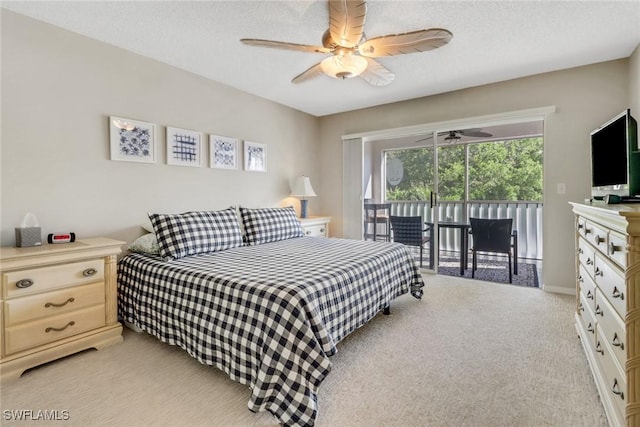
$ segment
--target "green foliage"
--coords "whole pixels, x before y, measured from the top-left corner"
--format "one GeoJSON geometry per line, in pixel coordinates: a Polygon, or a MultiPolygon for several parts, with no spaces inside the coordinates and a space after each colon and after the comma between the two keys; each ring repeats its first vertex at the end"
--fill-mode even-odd
{"type": "MultiPolygon", "coordinates": [[[[469,200],[523,200],[542,201],[542,163],[543,145],[543,138],[528,138],[515,140],[473,144],[468,145],[468,160],[469,200]]],[[[423,148],[391,151],[387,152],[387,159],[397,157],[404,163],[404,179],[396,186],[387,186],[387,200],[428,200],[433,189],[433,146],[423,148]]],[[[439,198],[442,200],[464,200],[465,188],[465,145],[438,146],[439,198]]]]}

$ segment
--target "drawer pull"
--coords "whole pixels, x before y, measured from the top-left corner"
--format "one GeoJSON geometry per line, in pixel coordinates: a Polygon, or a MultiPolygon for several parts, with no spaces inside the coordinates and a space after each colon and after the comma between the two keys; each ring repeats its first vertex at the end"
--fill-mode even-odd
{"type": "Polygon", "coordinates": [[[604,355],[604,351],[601,347],[601,344],[598,340],[596,347],[596,352],[602,354],[600,355],[604,355]]]}
{"type": "Polygon", "coordinates": [[[587,293],[586,298],[589,299],[593,300],[594,299],[593,295],[590,290],[587,293]]]}
{"type": "Polygon", "coordinates": [[[596,245],[598,245],[603,242],[604,242],[605,239],[600,237],[599,235],[595,235],[594,240],[596,245]]]}
{"type": "Polygon", "coordinates": [[[614,255],[616,251],[617,252],[621,250],[621,248],[620,246],[616,246],[612,241],[609,245],[609,253],[612,255],[614,255]]]}
{"type": "Polygon", "coordinates": [[[614,383],[611,390],[613,394],[618,395],[619,395],[621,399],[624,399],[624,394],[620,389],[619,391],[619,386],[617,380],[618,379],[614,379],[614,383]]]}
{"type": "Polygon", "coordinates": [[[580,229],[582,229],[584,226],[584,224],[580,223],[579,222],[577,228],[580,229]]]}
{"type": "Polygon", "coordinates": [[[592,258],[587,258],[586,263],[588,265],[593,265],[593,260],[590,259],[592,258]]]}
{"type": "Polygon", "coordinates": [[[601,308],[597,305],[595,310],[595,314],[598,315],[603,316],[603,312],[601,308]]]}
{"type": "Polygon", "coordinates": [[[22,289],[27,288],[33,285],[34,283],[35,282],[31,279],[23,279],[16,282],[16,287],[22,289]]]}
{"type": "Polygon", "coordinates": [[[95,275],[97,272],[98,271],[94,268],[87,268],[82,272],[83,276],[87,277],[95,275]]]}
{"type": "Polygon", "coordinates": [[[585,225],[584,232],[585,235],[591,233],[592,230],[588,228],[585,225]]]}
{"type": "Polygon", "coordinates": [[[63,331],[69,327],[75,325],[75,323],[74,321],[70,321],[68,324],[61,328],[47,327],[45,330],[46,333],[50,333],[48,332],[54,331],[58,332],[63,331]]]}
{"type": "Polygon", "coordinates": [[[612,340],[612,345],[618,347],[620,347],[621,350],[624,350],[624,343],[619,340],[617,333],[614,333],[614,336],[612,340]]]}
{"type": "Polygon", "coordinates": [[[582,312],[584,311],[584,308],[582,303],[581,302],[578,306],[578,310],[582,312]]]}
{"type": "Polygon", "coordinates": [[[612,297],[615,298],[619,298],[622,300],[624,300],[624,293],[620,292],[615,285],[612,293],[612,297]]]}
{"type": "Polygon", "coordinates": [[[578,248],[577,253],[579,254],[583,254],[584,252],[582,248],[578,248]]]}
{"type": "Polygon", "coordinates": [[[75,301],[76,300],[72,297],[63,303],[58,304],[54,303],[48,302],[44,305],[45,308],[56,307],[62,307],[66,305],[75,301]]]}
{"type": "Polygon", "coordinates": [[[324,233],[325,231],[324,227],[323,229],[322,227],[320,230],[321,233],[324,233]]]}
{"type": "Polygon", "coordinates": [[[595,329],[593,327],[591,323],[589,323],[587,327],[587,331],[593,333],[594,333],[595,329]]]}
{"type": "Polygon", "coordinates": [[[604,275],[602,270],[598,267],[596,267],[594,275],[597,276],[602,276],[604,275]]]}

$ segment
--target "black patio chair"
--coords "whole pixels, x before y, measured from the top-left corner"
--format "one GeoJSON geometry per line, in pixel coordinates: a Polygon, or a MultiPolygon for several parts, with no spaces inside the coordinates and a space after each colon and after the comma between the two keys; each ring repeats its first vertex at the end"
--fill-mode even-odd
{"type": "Polygon", "coordinates": [[[472,255],[472,278],[475,277],[475,272],[477,269],[477,252],[500,253],[508,254],[509,283],[512,283],[512,270],[517,276],[517,234],[512,229],[512,219],[490,219],[470,218],[471,232],[473,240],[472,255]],[[512,269],[512,261],[515,265],[512,269]]]}
{"type": "Polygon", "coordinates": [[[400,243],[409,246],[419,247],[420,251],[420,267],[423,267],[423,251],[425,243],[429,242],[429,237],[424,235],[424,222],[421,216],[390,216],[391,230],[394,242],[400,243]]]}

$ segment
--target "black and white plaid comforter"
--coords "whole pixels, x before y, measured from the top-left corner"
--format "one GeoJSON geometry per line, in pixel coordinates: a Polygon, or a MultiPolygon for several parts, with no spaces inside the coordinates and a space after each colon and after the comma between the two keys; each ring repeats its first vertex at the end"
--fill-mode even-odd
{"type": "Polygon", "coordinates": [[[330,356],[336,353],[336,344],[353,331],[367,322],[396,297],[410,291],[419,299],[424,285],[417,266],[406,247],[394,243],[304,237],[249,247],[242,247],[169,261],[146,255],[134,254],[123,257],[118,266],[119,316],[170,345],[178,345],[203,364],[212,365],[224,371],[234,380],[249,386],[253,392],[247,407],[253,412],[269,410],[284,425],[313,425],[317,415],[316,392],[331,367],[330,356]]]}

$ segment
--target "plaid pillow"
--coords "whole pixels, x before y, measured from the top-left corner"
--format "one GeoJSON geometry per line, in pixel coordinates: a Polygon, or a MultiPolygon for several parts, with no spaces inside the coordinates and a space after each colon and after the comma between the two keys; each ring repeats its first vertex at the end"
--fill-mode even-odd
{"type": "Polygon", "coordinates": [[[157,238],[161,257],[166,260],[178,259],[187,256],[224,250],[237,247],[242,245],[242,236],[237,219],[237,215],[234,207],[218,211],[198,211],[179,214],[148,214],[157,238]]]}
{"type": "Polygon", "coordinates": [[[279,208],[271,208],[251,209],[239,207],[244,229],[246,244],[250,246],[304,236],[304,232],[301,224],[297,218],[293,207],[279,208]]]}

